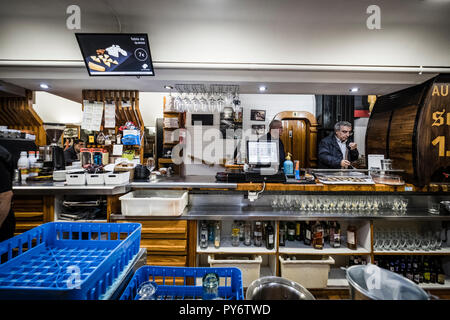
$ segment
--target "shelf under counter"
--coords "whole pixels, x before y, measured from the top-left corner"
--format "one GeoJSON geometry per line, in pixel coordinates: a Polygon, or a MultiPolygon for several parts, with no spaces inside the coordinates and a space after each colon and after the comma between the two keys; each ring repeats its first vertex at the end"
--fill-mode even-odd
{"type": "Polygon", "coordinates": [[[317,255],[370,255],[372,251],[359,245],[355,251],[344,246],[337,248],[333,248],[328,244],[326,242],[323,249],[316,249],[311,246],[308,246],[296,241],[286,241],[286,246],[280,246],[279,251],[280,254],[294,254],[317,255]]]}
{"type": "Polygon", "coordinates": [[[402,221],[406,220],[437,221],[450,221],[450,216],[446,215],[432,215],[428,214],[423,210],[412,210],[404,214],[393,215],[391,211],[380,212],[377,214],[372,214],[368,213],[363,215],[350,214],[341,212],[318,212],[296,211],[288,211],[276,210],[269,207],[247,206],[237,206],[235,205],[215,207],[204,205],[188,205],[180,216],[161,216],[153,215],[131,216],[124,216],[120,214],[111,214],[111,218],[117,220],[124,220],[129,219],[133,220],[172,219],[197,220],[250,220],[293,221],[291,220],[304,221],[310,220],[319,221],[342,220],[356,220],[360,221],[373,220],[398,220],[402,221]]]}

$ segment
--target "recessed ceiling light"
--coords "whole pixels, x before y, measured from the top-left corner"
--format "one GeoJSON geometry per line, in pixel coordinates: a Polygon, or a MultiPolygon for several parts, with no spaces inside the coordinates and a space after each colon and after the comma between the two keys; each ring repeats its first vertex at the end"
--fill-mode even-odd
{"type": "Polygon", "coordinates": [[[45,89],[49,89],[49,85],[45,84],[46,83],[41,83],[40,86],[40,88],[45,89]]]}
{"type": "Polygon", "coordinates": [[[263,92],[267,90],[267,87],[265,86],[260,86],[259,89],[260,92],[263,92]]]}
{"type": "Polygon", "coordinates": [[[168,90],[172,90],[173,88],[173,86],[167,85],[165,85],[164,88],[168,90]]]}
{"type": "Polygon", "coordinates": [[[348,91],[353,92],[358,92],[359,90],[359,88],[355,87],[356,88],[352,88],[348,91]]]}

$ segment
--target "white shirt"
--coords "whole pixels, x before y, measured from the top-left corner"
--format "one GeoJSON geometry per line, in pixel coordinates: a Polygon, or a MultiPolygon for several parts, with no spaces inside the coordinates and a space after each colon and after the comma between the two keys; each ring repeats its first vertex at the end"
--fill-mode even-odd
{"type": "Polygon", "coordinates": [[[336,137],[337,142],[343,155],[343,159],[346,160],[347,160],[346,157],[347,148],[346,141],[342,142],[339,138],[336,137]]]}

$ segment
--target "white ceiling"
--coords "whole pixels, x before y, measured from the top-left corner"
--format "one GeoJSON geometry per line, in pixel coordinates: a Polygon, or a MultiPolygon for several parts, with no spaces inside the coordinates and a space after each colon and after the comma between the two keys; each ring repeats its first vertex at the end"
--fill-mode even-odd
{"type": "Polygon", "coordinates": [[[179,83],[218,83],[239,85],[241,93],[256,93],[261,83],[269,87],[266,93],[281,94],[349,94],[349,88],[360,87],[358,94],[387,94],[425,81],[441,72],[450,72],[450,18],[450,0],[376,0],[381,10],[381,30],[369,30],[366,25],[367,9],[372,1],[350,0],[343,1],[327,0],[312,1],[298,0],[129,0],[75,1],[81,8],[81,30],[68,30],[66,26],[66,8],[75,2],[68,0],[0,0],[0,79],[31,90],[40,90],[39,83],[50,84],[49,92],[80,103],[82,89],[128,89],[153,92],[164,92],[164,86],[179,83]],[[148,32],[156,77],[89,77],[85,68],[74,36],[74,32],[148,32]],[[336,71],[308,71],[307,66],[350,66],[392,68],[388,71],[336,71]],[[417,70],[420,66],[431,68],[420,74],[417,70]],[[409,69],[414,72],[397,71],[398,67],[409,69]],[[189,63],[198,63],[200,67],[188,67],[189,63]],[[60,61],[63,66],[55,67],[60,61]]]}
{"type": "Polygon", "coordinates": [[[165,91],[164,86],[182,83],[225,84],[235,84],[239,85],[241,93],[258,93],[259,85],[265,85],[269,89],[264,93],[275,94],[319,94],[342,95],[350,94],[349,89],[355,87],[360,88],[358,95],[376,94],[381,95],[393,92],[426,81],[437,74],[431,73],[424,74],[412,73],[370,72],[323,72],[301,71],[261,71],[229,70],[155,69],[156,76],[150,77],[89,77],[84,67],[76,68],[11,67],[7,68],[0,68],[0,79],[31,90],[43,90],[38,86],[43,82],[50,86],[49,92],[74,101],[81,102],[81,90],[86,89],[112,89],[135,90],[146,92],[158,92],[165,91]]]}

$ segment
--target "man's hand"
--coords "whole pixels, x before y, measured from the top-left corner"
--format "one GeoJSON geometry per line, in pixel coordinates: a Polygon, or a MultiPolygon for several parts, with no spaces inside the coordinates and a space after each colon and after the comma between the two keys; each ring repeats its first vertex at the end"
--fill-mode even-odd
{"type": "Polygon", "coordinates": [[[346,160],[342,160],[340,164],[341,166],[341,168],[346,168],[351,165],[350,161],[346,160]]]}
{"type": "Polygon", "coordinates": [[[357,148],[357,144],[353,142],[349,143],[349,146],[351,150],[353,150],[357,148]]]}

